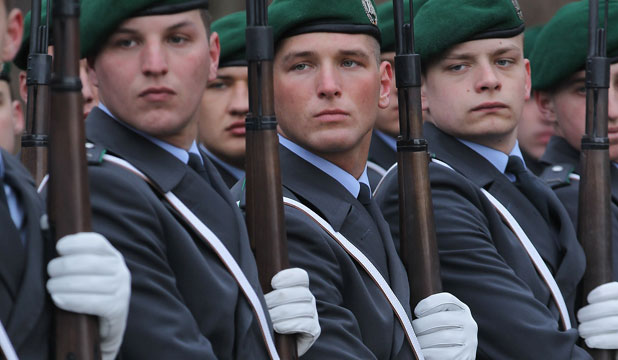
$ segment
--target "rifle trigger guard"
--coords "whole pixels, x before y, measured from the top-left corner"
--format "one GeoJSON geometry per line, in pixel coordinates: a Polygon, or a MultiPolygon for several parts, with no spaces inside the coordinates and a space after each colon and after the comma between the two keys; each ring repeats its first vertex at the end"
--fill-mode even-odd
{"type": "Polygon", "coordinates": [[[246,119],[246,130],[249,131],[272,130],[276,130],[277,126],[276,116],[261,116],[257,117],[253,116],[248,116],[246,119]]]}

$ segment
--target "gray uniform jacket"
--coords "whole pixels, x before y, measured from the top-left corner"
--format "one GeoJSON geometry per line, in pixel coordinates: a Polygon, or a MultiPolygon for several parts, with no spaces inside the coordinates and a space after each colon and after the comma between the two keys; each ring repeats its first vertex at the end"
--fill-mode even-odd
{"type": "MultiPolygon", "coordinates": [[[[534,244],[555,278],[568,306],[572,324],[576,325],[574,313],[576,290],[585,268],[585,258],[567,214],[555,196],[551,201],[552,224],[547,224],[537,210],[510,181],[482,156],[431,124],[425,124],[425,133],[430,145],[430,150],[436,157],[452,166],[456,171],[434,163],[430,164],[430,176],[440,260],[443,289],[453,294],[468,305],[479,327],[477,359],[591,359],[584,350],[575,345],[578,338],[577,330],[563,331],[559,329],[559,316],[548,289],[521,244],[480,189],[484,188],[500,201],[513,215],[534,244]]],[[[399,241],[398,219],[397,172],[392,170],[375,196],[391,229],[395,241],[399,241]]]]}
{"type": "MultiPolygon", "coordinates": [[[[563,169],[571,168],[575,174],[580,174],[580,152],[574,148],[564,139],[560,137],[555,136],[551,138],[546,151],[540,160],[546,165],[554,165],[561,164],[563,169]]],[[[576,228],[578,221],[579,180],[568,180],[568,170],[561,182],[554,182],[552,186],[556,194],[567,210],[576,228]]],[[[614,164],[610,164],[610,178],[611,198],[610,205],[611,209],[613,246],[612,251],[613,267],[614,279],[618,280],[618,169],[614,164]]]]}
{"type": "MultiPolygon", "coordinates": [[[[315,297],[322,331],[319,339],[301,359],[414,359],[403,331],[384,295],[367,274],[333,239],[308,216],[296,209],[285,206],[285,219],[290,265],[308,270],[310,281],[310,289],[315,297]]],[[[386,223],[374,202],[374,209],[378,217],[374,218],[363,205],[333,178],[284,147],[280,145],[280,158],[284,196],[294,199],[315,211],[351,242],[369,258],[389,284],[409,314],[409,292],[405,270],[396,253],[386,223]]]]}
{"type": "Polygon", "coordinates": [[[44,212],[44,204],[36,191],[34,182],[27,170],[22,166],[19,160],[0,148],[5,168],[5,183],[11,186],[16,193],[25,216],[24,220],[26,235],[25,247],[20,245],[21,241],[18,234],[8,232],[10,217],[0,217],[0,236],[18,236],[10,242],[16,246],[10,249],[0,249],[0,318],[20,359],[47,359],[49,351],[50,317],[51,306],[45,290],[47,254],[45,247],[44,235],[40,228],[40,219],[44,212]]]}
{"type": "MultiPolygon", "coordinates": [[[[114,164],[94,160],[89,165],[91,200],[94,230],[104,235],[124,256],[132,276],[132,292],[127,327],[121,352],[121,356],[131,359],[263,359],[269,358],[257,321],[246,299],[230,273],[212,250],[143,179],[114,164]]],[[[106,152],[127,160],[144,173],[164,192],[171,191],[221,239],[241,268],[264,304],[257,276],[257,270],[242,217],[227,188],[209,160],[202,154],[207,173],[204,178],[169,153],[110,117],[96,107],[90,114],[86,123],[88,139],[106,152]]],[[[91,158],[99,159],[100,154],[91,158]]]]}

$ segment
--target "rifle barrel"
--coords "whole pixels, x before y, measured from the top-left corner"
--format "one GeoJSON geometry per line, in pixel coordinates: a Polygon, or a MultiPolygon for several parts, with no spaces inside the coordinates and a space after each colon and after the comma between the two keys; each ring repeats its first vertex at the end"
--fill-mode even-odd
{"type": "MultiPolygon", "coordinates": [[[[50,138],[50,155],[49,160],[50,170],[48,204],[48,212],[52,231],[56,239],[69,234],[91,230],[90,207],[86,166],[84,122],[82,118],[83,101],[79,73],[80,43],[79,38],[79,0],[55,0],[53,6],[55,52],[54,75],[51,83],[52,93],[52,111],[53,115],[50,138]]],[[[56,359],[101,359],[98,335],[98,323],[96,317],[72,313],[56,309],[56,359]]]]}

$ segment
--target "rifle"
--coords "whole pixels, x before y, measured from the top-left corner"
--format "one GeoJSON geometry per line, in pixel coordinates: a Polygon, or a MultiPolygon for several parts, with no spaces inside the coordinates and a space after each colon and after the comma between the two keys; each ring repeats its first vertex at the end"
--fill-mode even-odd
{"type": "MultiPolygon", "coordinates": [[[[246,0],[247,11],[246,50],[248,65],[249,100],[249,112],[246,119],[246,218],[249,235],[256,259],[262,290],[271,289],[270,281],[275,274],[281,270],[289,267],[286,235],[284,221],[277,129],[277,124],[274,111],[273,66],[274,50],[272,28],[267,25],[268,18],[266,0],[246,0]]],[[[277,335],[275,339],[278,352],[282,359],[296,359],[297,355],[295,337],[288,335],[277,335]]]]}
{"type": "Polygon", "coordinates": [[[397,140],[399,195],[400,233],[400,253],[407,271],[410,288],[410,303],[412,310],[419,301],[430,295],[441,291],[441,283],[439,269],[439,262],[429,179],[428,163],[429,159],[427,142],[423,137],[423,126],[421,100],[421,59],[419,54],[414,53],[413,0],[409,2],[410,23],[404,23],[404,0],[393,0],[396,47],[395,65],[396,83],[398,91],[400,134],[397,140]]]}
{"type": "MultiPolygon", "coordinates": [[[[82,115],[83,101],[79,71],[80,46],[79,25],[79,0],[55,0],[53,6],[55,56],[53,76],[51,80],[52,108],[52,119],[50,128],[49,169],[48,212],[52,233],[56,240],[66,235],[90,230],[90,206],[86,165],[84,120],[82,115]]],[[[56,328],[56,359],[101,359],[98,335],[98,322],[96,317],[72,313],[57,309],[55,314],[56,328]]]]}
{"type": "MultiPolygon", "coordinates": [[[[578,223],[578,236],[586,255],[587,264],[594,264],[594,266],[588,266],[582,281],[583,293],[587,294],[599,285],[613,281],[612,269],[610,196],[611,198],[609,167],[608,110],[608,93],[610,73],[610,61],[606,55],[606,36],[609,7],[608,1],[605,2],[605,21],[603,29],[599,25],[599,0],[589,0],[589,51],[586,66],[586,127],[581,143],[581,178],[579,186],[578,223]]],[[[614,359],[614,350],[588,349],[594,359],[614,359]]]]}
{"type": "MultiPolygon", "coordinates": [[[[26,115],[26,128],[21,140],[21,161],[30,172],[38,185],[47,173],[48,126],[50,110],[50,94],[49,83],[51,75],[52,57],[47,54],[49,41],[49,16],[46,16],[46,24],[41,26],[42,0],[32,0],[29,51],[27,63],[27,75],[28,97],[26,115]]],[[[45,14],[50,14],[49,2],[47,2],[45,14]]]]}

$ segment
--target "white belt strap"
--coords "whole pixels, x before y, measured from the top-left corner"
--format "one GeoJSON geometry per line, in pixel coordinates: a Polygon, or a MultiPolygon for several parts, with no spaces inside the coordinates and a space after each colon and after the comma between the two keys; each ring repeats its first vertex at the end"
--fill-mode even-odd
{"type": "Polygon", "coordinates": [[[301,203],[290,198],[284,197],[283,201],[285,205],[295,208],[303,212],[313,220],[337,242],[368,274],[377,285],[386,297],[403,328],[404,332],[409,343],[418,360],[423,360],[424,358],[421,351],[421,347],[415,335],[409,318],[402,305],[386,281],[377,269],[365,255],[340,233],[335,231],[329,223],[312,210],[301,203]]]}
{"type": "Polygon", "coordinates": [[[18,360],[17,355],[9,339],[4,327],[0,320],[0,355],[4,354],[4,357],[8,360],[18,360]]]}
{"type": "MultiPolygon", "coordinates": [[[[228,250],[218,237],[179,199],[171,192],[167,192],[163,194],[166,199],[200,235],[210,246],[228,269],[235,279],[251,306],[257,317],[265,343],[271,359],[278,360],[279,358],[276,348],[269,329],[267,319],[258,296],[235,260],[228,250]]],[[[105,154],[102,159],[113,163],[130,171],[143,178],[146,182],[151,183],[149,179],[143,173],[128,162],[120,158],[105,154]]]]}
{"type": "MultiPolygon", "coordinates": [[[[570,319],[566,304],[559,288],[552,274],[533,244],[528,237],[517,221],[507,209],[491,194],[486,190],[481,188],[482,193],[487,197],[516,236],[528,254],[534,265],[537,271],[549,289],[554,302],[557,306],[560,314],[561,321],[565,330],[571,329],[570,319]]],[[[439,160],[434,159],[433,162],[454,170],[451,166],[439,160]]]]}

